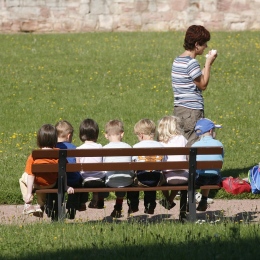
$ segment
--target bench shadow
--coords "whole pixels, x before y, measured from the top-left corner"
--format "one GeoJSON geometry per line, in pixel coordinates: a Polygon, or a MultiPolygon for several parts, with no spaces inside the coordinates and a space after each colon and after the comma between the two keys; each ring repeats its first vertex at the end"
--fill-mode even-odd
{"type": "Polygon", "coordinates": [[[207,222],[246,222],[244,223],[254,222],[254,220],[258,217],[257,214],[260,214],[260,212],[258,211],[253,211],[245,212],[247,211],[236,213],[236,214],[232,216],[228,216],[226,215],[227,211],[219,210],[215,210],[217,211],[208,211],[200,213],[197,213],[197,220],[201,221],[204,220],[207,222]]]}
{"type": "MultiPolygon", "coordinates": [[[[145,223],[161,223],[166,221],[169,222],[180,222],[178,218],[174,219],[173,217],[172,219],[172,214],[157,214],[149,217],[149,216],[145,214],[141,214],[139,215],[132,216],[125,218],[126,217],[120,218],[114,218],[110,216],[107,216],[102,219],[96,220],[89,220],[85,222],[88,223],[94,223],[92,224],[99,223],[117,223],[119,224],[125,222],[132,223],[130,222],[145,223]]],[[[71,222],[70,224],[76,224],[72,222],[71,222]]]]}

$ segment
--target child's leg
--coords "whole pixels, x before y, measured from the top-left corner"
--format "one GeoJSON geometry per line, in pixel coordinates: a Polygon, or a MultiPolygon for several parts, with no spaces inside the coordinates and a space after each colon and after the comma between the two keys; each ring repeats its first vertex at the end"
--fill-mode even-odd
{"type": "Polygon", "coordinates": [[[119,218],[122,217],[122,213],[121,215],[122,210],[123,200],[126,193],[127,192],[117,192],[115,193],[117,197],[116,200],[116,202],[114,206],[114,210],[112,212],[110,216],[115,218],[119,218]]]}
{"type": "Polygon", "coordinates": [[[173,203],[174,199],[176,196],[178,192],[177,190],[172,190],[169,197],[168,201],[171,203],[173,203]]]}
{"type": "Polygon", "coordinates": [[[117,198],[116,197],[116,202],[114,208],[115,210],[120,211],[122,210],[123,200],[126,194],[126,192],[115,192],[115,194],[117,198]]]}
{"type": "Polygon", "coordinates": [[[93,192],[92,200],[90,201],[94,202],[92,203],[96,205],[98,200],[98,193],[97,192],[93,192]]]}
{"type": "Polygon", "coordinates": [[[144,199],[145,213],[152,214],[154,214],[154,210],[156,206],[156,191],[144,191],[144,199]]]}
{"type": "Polygon", "coordinates": [[[127,203],[129,207],[128,212],[129,213],[133,213],[138,211],[139,209],[138,210],[139,204],[139,192],[137,191],[130,191],[132,192],[127,192],[127,203]]]}
{"type": "MultiPolygon", "coordinates": [[[[27,173],[23,173],[23,174],[19,180],[20,188],[23,198],[24,201],[27,194],[27,178],[28,174],[27,173]]],[[[31,202],[33,199],[33,194],[31,197],[31,202]]]]}
{"type": "Polygon", "coordinates": [[[169,200],[169,191],[165,190],[162,191],[162,192],[166,200],[169,200]]]}

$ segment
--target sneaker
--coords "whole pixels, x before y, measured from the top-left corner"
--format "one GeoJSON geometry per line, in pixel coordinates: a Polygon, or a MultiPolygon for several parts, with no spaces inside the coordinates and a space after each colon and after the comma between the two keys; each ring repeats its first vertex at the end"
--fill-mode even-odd
{"type": "Polygon", "coordinates": [[[28,215],[26,214],[30,214],[36,212],[35,209],[35,207],[31,204],[26,204],[24,205],[23,214],[28,215]]]}
{"type": "Polygon", "coordinates": [[[41,206],[37,204],[37,205],[34,206],[36,212],[43,212],[43,207],[39,207],[41,206]]]}
{"type": "Polygon", "coordinates": [[[71,208],[69,209],[68,210],[66,216],[68,219],[75,219],[76,211],[76,209],[71,208]]]}
{"type": "Polygon", "coordinates": [[[154,214],[154,209],[147,209],[147,207],[144,211],[145,214],[154,214]]]}
{"type": "Polygon", "coordinates": [[[103,209],[104,207],[104,200],[98,200],[97,205],[98,210],[99,209],[103,209]]]}
{"type": "Polygon", "coordinates": [[[96,203],[92,201],[89,203],[88,208],[103,209],[104,207],[104,201],[100,200],[102,201],[99,201],[96,203]]]}
{"type": "MultiPolygon", "coordinates": [[[[196,203],[199,203],[201,201],[202,195],[200,192],[197,192],[195,193],[196,203]]],[[[215,201],[211,198],[207,198],[207,203],[209,204],[211,204],[215,201]]],[[[187,200],[188,202],[188,197],[187,200]]]]}
{"type": "Polygon", "coordinates": [[[43,213],[44,209],[43,205],[41,208],[40,205],[39,206],[38,204],[34,206],[35,212],[33,212],[33,216],[41,218],[43,218],[43,213]]]}
{"type": "Polygon", "coordinates": [[[165,209],[169,210],[173,208],[176,204],[177,203],[172,202],[170,205],[170,202],[169,202],[165,199],[161,200],[160,199],[159,204],[161,204],[165,209]]]}
{"type": "Polygon", "coordinates": [[[207,200],[203,199],[199,202],[197,209],[197,211],[206,211],[207,207],[207,200]]]}
{"type": "Polygon", "coordinates": [[[111,217],[116,218],[121,218],[122,217],[121,210],[119,211],[120,210],[116,210],[114,209],[110,215],[111,217]]]}
{"type": "Polygon", "coordinates": [[[128,217],[132,214],[139,211],[139,209],[137,208],[132,208],[130,209],[129,207],[128,212],[128,217]]]}
{"type": "Polygon", "coordinates": [[[86,204],[85,203],[81,203],[79,208],[78,211],[85,211],[86,209],[86,204]]]}

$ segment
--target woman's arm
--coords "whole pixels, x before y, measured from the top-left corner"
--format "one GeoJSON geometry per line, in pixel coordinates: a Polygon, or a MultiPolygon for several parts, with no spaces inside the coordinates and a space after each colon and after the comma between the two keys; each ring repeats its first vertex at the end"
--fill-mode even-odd
{"type": "Polygon", "coordinates": [[[202,71],[202,75],[198,77],[194,80],[194,82],[199,89],[203,91],[204,90],[206,90],[209,80],[210,76],[210,72],[211,66],[216,58],[218,54],[212,55],[209,54],[208,58],[206,60],[205,65],[202,71]]]}

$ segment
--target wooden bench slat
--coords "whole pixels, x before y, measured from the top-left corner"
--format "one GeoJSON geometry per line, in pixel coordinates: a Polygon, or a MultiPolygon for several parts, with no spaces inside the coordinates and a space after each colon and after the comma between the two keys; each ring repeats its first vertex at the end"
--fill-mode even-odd
{"type": "MultiPolygon", "coordinates": [[[[166,190],[187,190],[189,186],[185,185],[181,185],[181,186],[176,185],[174,186],[169,186],[149,187],[133,187],[113,188],[109,187],[103,188],[74,188],[74,192],[76,193],[85,192],[118,192],[123,191],[121,192],[134,191],[150,191],[157,190],[155,191],[166,190]]],[[[42,190],[37,190],[36,193],[57,193],[58,191],[58,189],[40,189],[42,190]]],[[[220,189],[220,186],[216,185],[206,185],[204,186],[198,187],[195,189],[220,189]]]]}
{"type": "MultiPolygon", "coordinates": [[[[189,161],[181,161],[179,162],[132,162],[126,163],[122,162],[116,163],[105,163],[99,164],[95,163],[73,164],[66,164],[66,168],[67,172],[74,172],[83,170],[86,171],[105,171],[109,169],[110,171],[129,170],[135,170],[158,169],[164,170],[173,169],[177,170],[184,169],[189,169],[189,161]]],[[[33,164],[32,169],[35,174],[40,173],[50,173],[58,171],[58,164],[33,164]]],[[[197,169],[220,169],[222,166],[222,161],[197,161],[197,169]]]]}
{"type": "MultiPolygon", "coordinates": [[[[94,157],[115,156],[136,156],[141,155],[139,156],[146,155],[189,155],[190,149],[189,147],[178,147],[174,148],[165,147],[161,148],[123,148],[111,149],[107,148],[97,149],[71,149],[63,150],[67,152],[67,157],[94,157]]],[[[59,159],[59,151],[63,149],[55,149],[51,150],[51,149],[46,150],[35,150],[31,153],[34,159],[45,158],[47,159],[50,158],[59,159]]],[[[198,147],[198,154],[222,154],[223,150],[221,147],[198,147]]]]}

